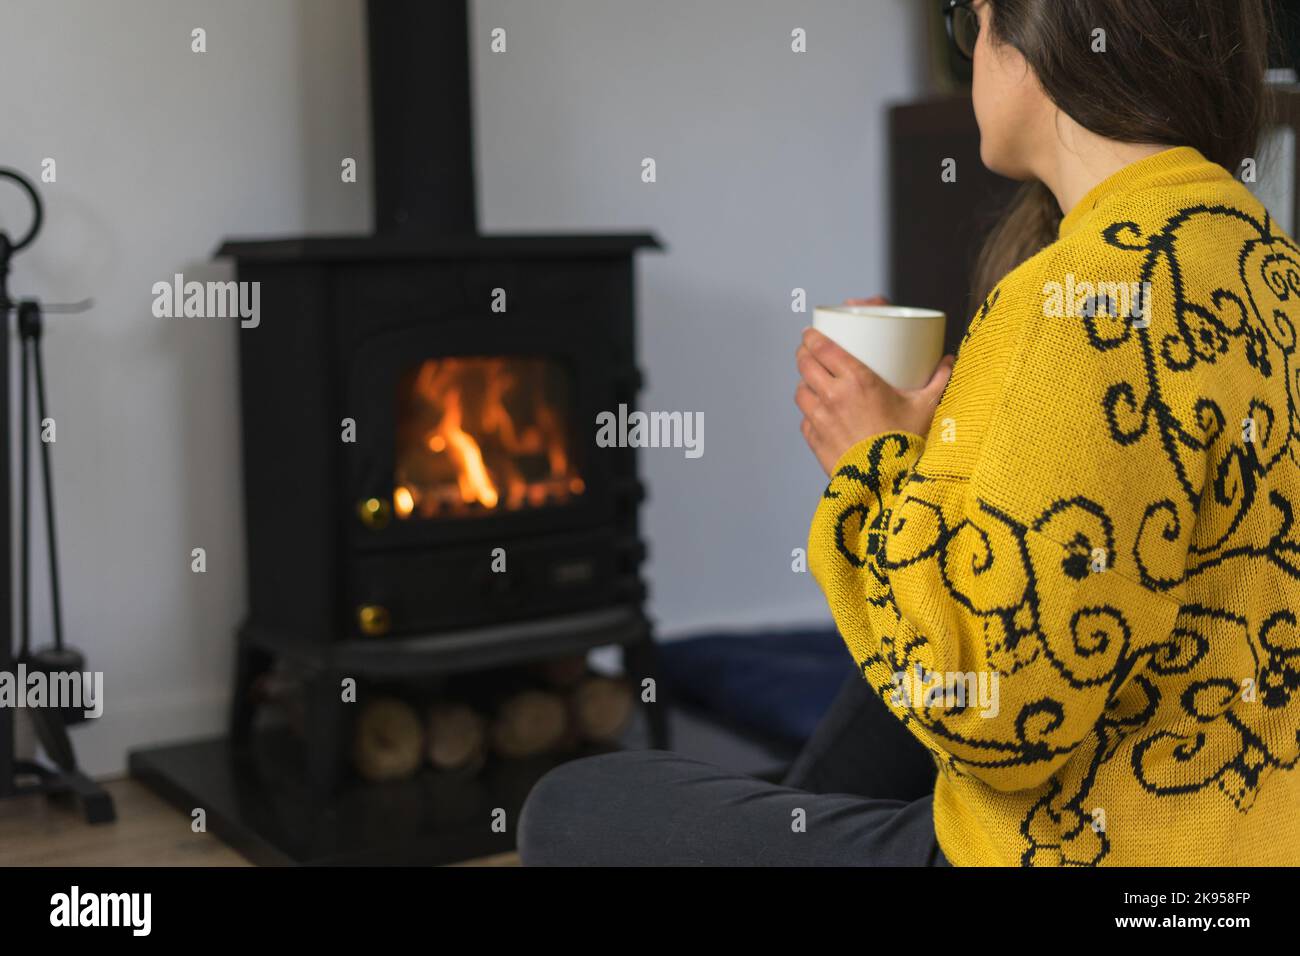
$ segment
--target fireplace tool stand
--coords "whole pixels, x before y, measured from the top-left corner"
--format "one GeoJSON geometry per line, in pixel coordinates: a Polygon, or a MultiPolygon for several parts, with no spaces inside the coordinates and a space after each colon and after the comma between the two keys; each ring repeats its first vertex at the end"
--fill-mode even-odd
{"type": "MultiPolygon", "coordinates": [[[[30,198],[34,215],[27,233],[16,242],[0,230],[0,422],[4,424],[5,447],[0,450],[0,673],[10,674],[16,694],[26,692],[26,682],[20,675],[40,672],[50,678],[69,673],[79,683],[86,664],[82,653],[64,644],[62,622],[49,442],[40,441],[44,517],[48,551],[54,646],[34,651],[31,646],[31,489],[30,485],[31,401],[34,386],[38,426],[47,416],[41,345],[44,312],[82,312],[89,303],[44,308],[36,299],[12,300],[7,289],[11,258],[33,242],[43,222],[43,207],[32,183],[15,171],[0,167],[0,178],[15,182],[30,198]],[[20,489],[19,646],[15,657],[12,629],[13,585],[11,508],[10,395],[9,314],[16,314],[21,356],[19,445],[20,489]]],[[[76,799],[88,823],[106,823],[116,818],[111,796],[79,769],[67,730],[68,724],[83,719],[81,708],[46,706],[24,708],[52,765],[17,758],[15,742],[15,708],[0,705],[0,798],[33,794],[76,799]]]]}

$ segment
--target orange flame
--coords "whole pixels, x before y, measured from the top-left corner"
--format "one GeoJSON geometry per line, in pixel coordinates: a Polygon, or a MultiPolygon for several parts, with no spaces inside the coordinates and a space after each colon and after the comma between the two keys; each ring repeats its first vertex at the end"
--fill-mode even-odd
{"type": "Polygon", "coordinates": [[[574,467],[565,424],[569,410],[563,381],[556,366],[540,358],[435,358],[424,362],[406,379],[399,397],[398,446],[395,472],[394,509],[399,518],[470,514],[481,510],[537,508],[561,503],[585,493],[585,482],[574,467]]]}
{"type": "Polygon", "coordinates": [[[462,430],[462,414],[460,392],[451,388],[445,397],[446,410],[440,429],[440,435],[444,437],[458,466],[458,482],[462,498],[467,503],[477,500],[487,508],[494,508],[500,497],[487,471],[479,445],[470,434],[462,430]]]}

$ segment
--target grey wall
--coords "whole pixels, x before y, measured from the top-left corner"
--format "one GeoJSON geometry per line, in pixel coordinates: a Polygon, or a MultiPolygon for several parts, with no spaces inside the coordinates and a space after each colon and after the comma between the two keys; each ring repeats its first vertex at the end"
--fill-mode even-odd
{"type": "MultiPolygon", "coordinates": [[[[43,185],[48,223],[37,245],[16,260],[12,291],[55,301],[95,297],[92,313],[51,319],[45,356],[58,439],[54,447],[67,636],[105,675],[105,715],[75,730],[75,742],[92,772],[120,769],[130,745],[212,732],[222,725],[227,704],[233,631],[244,607],[234,332],[225,320],[153,318],[151,286],[179,272],[199,280],[221,275],[208,261],[222,236],[308,230],[357,230],[369,222],[368,189],[339,182],[341,156],[369,156],[360,10],[357,0],[74,0],[6,0],[0,39],[6,82],[0,86],[0,162],[38,176],[44,157],[56,159],[57,183],[43,185]],[[207,54],[190,53],[190,30],[207,29],[207,54]],[[191,573],[190,551],[206,548],[208,573],[191,573]]],[[[14,230],[24,214],[12,189],[0,185],[0,222],[14,230]]],[[[49,643],[48,613],[45,600],[37,600],[38,643],[49,643]]]]}
{"type": "MultiPolygon", "coordinates": [[[[107,676],[107,714],[75,735],[92,772],[120,769],[128,746],[217,731],[225,713],[233,632],[244,604],[233,333],[224,321],[155,319],[150,286],[179,271],[194,279],[223,276],[207,259],[222,236],[368,229],[366,90],[360,0],[8,0],[0,36],[6,82],[0,89],[0,162],[36,174],[46,156],[57,160],[58,182],[46,185],[48,224],[38,246],[18,261],[13,291],[55,301],[95,296],[91,314],[52,321],[46,352],[58,439],[55,449],[68,635],[107,676]],[[342,185],[337,171],[344,155],[361,161],[361,183],[342,185]],[[207,548],[208,573],[191,573],[190,550],[207,548]],[[207,29],[208,53],[190,53],[192,28],[207,29]]],[[[913,0],[711,0],[545,0],[477,0],[473,22],[482,223],[486,230],[652,229],[670,248],[641,262],[642,358],[651,383],[643,407],[705,413],[705,455],[693,461],[672,450],[645,451],[654,613],[669,636],[699,626],[827,620],[815,583],[789,569],[825,480],[797,435],[792,354],[806,317],[790,313],[791,288],[807,288],[811,303],[884,288],[883,105],[920,89],[919,5],[913,0]],[[507,53],[487,52],[492,28],[507,30],[507,53]],[[789,52],[794,27],[808,30],[809,53],[789,52]],[[642,158],[657,159],[658,183],[640,182],[642,158]]],[[[21,204],[6,191],[0,198],[0,224],[16,229],[21,204]]],[[[37,600],[40,641],[48,640],[47,606],[37,600]]]]}
{"type": "Polygon", "coordinates": [[[650,381],[644,408],[705,413],[705,455],[693,461],[674,450],[646,450],[642,459],[652,493],[647,512],[653,611],[668,635],[692,628],[827,619],[825,603],[810,576],[791,572],[791,549],[805,545],[808,523],[826,481],[798,434],[793,353],[806,317],[791,313],[791,289],[806,288],[811,304],[882,291],[886,285],[884,104],[917,95],[923,58],[921,5],[912,0],[786,2],[762,0],[632,2],[479,0],[474,16],[481,218],[490,230],[563,228],[652,229],[669,245],[668,254],[642,258],[640,353],[650,381]],[[506,54],[488,53],[488,36],[495,27],[506,29],[506,54]],[[658,182],[644,185],[639,175],[643,157],[656,159],[658,182]],[[791,30],[807,30],[808,53],[791,53],[791,30]]]}

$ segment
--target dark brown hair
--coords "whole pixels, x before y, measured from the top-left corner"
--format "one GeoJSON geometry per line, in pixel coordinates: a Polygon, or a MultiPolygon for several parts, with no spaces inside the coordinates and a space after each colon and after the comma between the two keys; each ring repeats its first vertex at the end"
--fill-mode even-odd
{"type": "MultiPolygon", "coordinates": [[[[1021,53],[1053,103],[1087,130],[1119,142],[1194,147],[1212,161],[1235,173],[1244,159],[1253,156],[1268,116],[1267,73],[1272,20],[1267,0],[989,0],[993,42],[1009,44],[1021,53]],[[1093,53],[1094,30],[1105,30],[1106,54],[1093,53]]],[[[1005,274],[1055,240],[1062,213],[1053,195],[1041,182],[1026,182],[987,241],[977,263],[974,284],[977,302],[984,299],[1005,274]]]]}

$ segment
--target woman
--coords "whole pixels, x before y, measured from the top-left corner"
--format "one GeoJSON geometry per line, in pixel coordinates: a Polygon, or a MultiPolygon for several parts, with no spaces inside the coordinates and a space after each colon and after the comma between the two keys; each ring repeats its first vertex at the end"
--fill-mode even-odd
{"type": "Polygon", "coordinates": [[[1234,176],[1254,156],[1264,112],[1268,27],[1262,0],[953,0],[947,6],[955,42],[974,60],[973,95],[985,165],[1028,184],[981,257],[981,299],[954,365],[946,358],[925,389],[899,393],[816,331],[806,331],[797,356],[804,438],[831,478],[811,525],[809,562],[862,676],[846,688],[783,788],[724,773],[667,753],[622,754],[569,764],[544,779],[526,805],[520,838],[525,863],[747,863],[1091,865],[1300,864],[1300,390],[1300,251],[1234,176]],[[912,740],[932,756],[938,782],[925,773],[912,740]]]}

